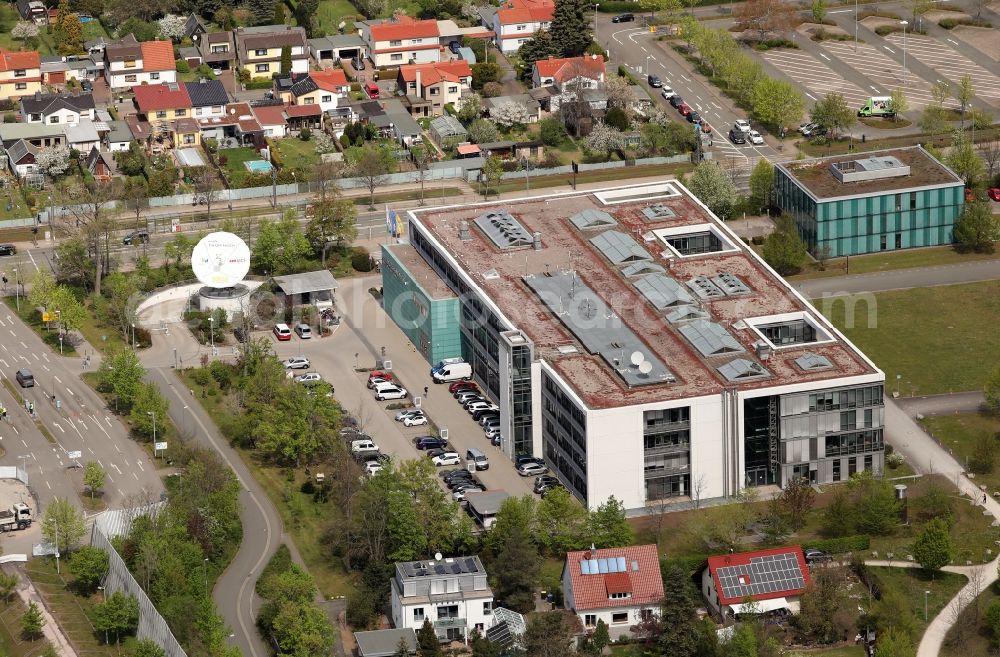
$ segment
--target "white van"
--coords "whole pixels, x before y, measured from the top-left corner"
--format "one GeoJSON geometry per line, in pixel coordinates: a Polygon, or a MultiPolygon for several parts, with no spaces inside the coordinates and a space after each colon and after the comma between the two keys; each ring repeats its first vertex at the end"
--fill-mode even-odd
{"type": "Polygon", "coordinates": [[[435,372],[439,371],[448,365],[462,363],[464,362],[462,358],[458,357],[454,357],[450,358],[447,358],[440,361],[435,365],[431,369],[430,373],[433,375],[435,372]]]}
{"type": "Polygon", "coordinates": [[[435,383],[446,383],[461,380],[470,380],[472,376],[471,364],[464,362],[445,364],[440,369],[436,369],[432,374],[432,378],[435,383]]]}
{"type": "Polygon", "coordinates": [[[485,470],[489,469],[488,457],[483,452],[477,448],[471,448],[467,450],[466,459],[467,463],[471,463],[474,464],[476,470],[485,470]]]}

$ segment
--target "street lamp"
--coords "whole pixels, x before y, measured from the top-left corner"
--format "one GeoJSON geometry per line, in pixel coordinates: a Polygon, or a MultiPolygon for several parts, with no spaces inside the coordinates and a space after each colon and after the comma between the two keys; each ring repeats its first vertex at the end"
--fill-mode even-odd
{"type": "Polygon", "coordinates": [[[154,450],[155,452],[156,436],[156,430],[155,413],[151,411],[147,411],[146,413],[152,420],[152,437],[154,445],[154,450]]]}
{"type": "Polygon", "coordinates": [[[902,87],[905,88],[906,80],[906,29],[908,25],[908,21],[902,20],[899,22],[903,29],[903,48],[902,71],[902,87]]]}
{"type": "Polygon", "coordinates": [[[859,41],[858,37],[859,23],[859,15],[858,0],[855,0],[855,55],[858,51],[858,45],[859,41]]]}
{"type": "MultiPolygon", "coordinates": [[[[102,593],[102,603],[106,603],[106,595],[105,586],[101,585],[97,587],[102,593]]],[[[106,628],[105,633],[105,641],[106,645],[109,645],[109,638],[108,631],[106,628]]]]}
{"type": "Polygon", "coordinates": [[[924,593],[925,600],[923,601],[925,602],[924,607],[925,615],[924,613],[925,618],[925,622],[927,622],[928,618],[928,598],[929,590],[925,590],[924,593]]]}
{"type": "Polygon", "coordinates": [[[18,267],[12,268],[15,278],[15,282],[16,304],[16,308],[19,313],[19,290],[20,292],[19,280],[18,267]]]}
{"type": "Polygon", "coordinates": [[[594,3],[595,14],[594,15],[594,41],[597,37],[597,23],[598,11],[599,3],[594,3]]]}
{"type": "Polygon", "coordinates": [[[528,157],[523,157],[522,162],[525,173],[526,191],[526,195],[530,195],[530,178],[529,174],[530,168],[530,162],[528,157]]]}
{"type": "Polygon", "coordinates": [[[183,405],[183,409],[185,412],[185,430],[188,431],[190,430],[190,413],[188,405],[183,405]]]}
{"type": "Polygon", "coordinates": [[[206,600],[208,597],[208,593],[207,570],[207,565],[209,560],[206,556],[203,561],[203,568],[204,580],[205,594],[206,600]]]}
{"type": "Polygon", "coordinates": [[[209,317],[210,327],[210,344],[213,355],[214,353],[214,317],[209,317]]]}
{"type": "Polygon", "coordinates": [[[131,323],[132,334],[133,350],[137,350],[137,345],[135,331],[135,327],[136,329],[135,323],[131,323]]]}

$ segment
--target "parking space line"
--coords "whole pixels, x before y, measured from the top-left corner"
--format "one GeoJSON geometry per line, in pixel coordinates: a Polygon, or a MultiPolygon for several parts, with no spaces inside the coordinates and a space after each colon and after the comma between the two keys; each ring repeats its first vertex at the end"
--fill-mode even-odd
{"type": "Polygon", "coordinates": [[[769,51],[761,57],[803,87],[808,97],[814,101],[830,93],[840,93],[850,104],[859,104],[869,97],[867,93],[841,76],[829,65],[809,53],[788,51],[769,51]]]}
{"type": "MultiPolygon", "coordinates": [[[[869,44],[861,44],[856,54],[853,44],[838,42],[826,42],[821,47],[838,59],[843,65],[848,66],[874,83],[869,87],[879,93],[879,86],[887,92],[903,86],[903,72],[901,63],[894,60],[877,48],[869,44]]],[[[920,109],[932,101],[929,84],[909,69],[906,76],[905,93],[910,105],[914,109],[920,109]]]]}
{"type": "MultiPolygon", "coordinates": [[[[1000,99],[1000,77],[952,48],[932,38],[919,36],[909,37],[907,43],[907,55],[926,65],[945,78],[957,82],[965,75],[969,75],[975,86],[977,96],[1000,99]]],[[[887,39],[895,45],[901,44],[901,40],[890,34],[887,39]]]]}

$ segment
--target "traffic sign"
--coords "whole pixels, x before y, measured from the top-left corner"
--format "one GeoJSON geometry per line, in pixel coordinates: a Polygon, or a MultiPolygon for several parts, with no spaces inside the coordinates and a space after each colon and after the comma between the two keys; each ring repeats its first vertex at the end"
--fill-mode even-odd
{"type": "Polygon", "coordinates": [[[154,449],[157,451],[166,450],[168,447],[168,443],[164,441],[165,442],[158,442],[154,443],[154,449]]]}

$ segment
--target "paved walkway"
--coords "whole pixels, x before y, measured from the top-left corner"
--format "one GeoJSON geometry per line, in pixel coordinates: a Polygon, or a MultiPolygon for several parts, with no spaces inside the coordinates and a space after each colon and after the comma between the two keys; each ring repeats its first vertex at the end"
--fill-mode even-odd
{"type": "Polygon", "coordinates": [[[790,281],[795,288],[808,297],[815,298],[903,289],[949,285],[1000,279],[1000,259],[995,259],[948,265],[904,269],[799,281],[790,281]]]}
{"type": "Polygon", "coordinates": [[[28,606],[32,601],[38,606],[44,621],[42,631],[44,637],[53,646],[60,657],[78,657],[76,652],[57,621],[53,616],[23,568],[19,568],[15,570],[19,577],[19,584],[17,588],[17,594],[28,606]]]}

